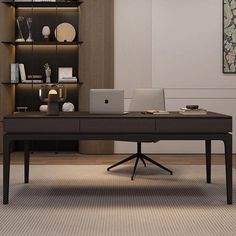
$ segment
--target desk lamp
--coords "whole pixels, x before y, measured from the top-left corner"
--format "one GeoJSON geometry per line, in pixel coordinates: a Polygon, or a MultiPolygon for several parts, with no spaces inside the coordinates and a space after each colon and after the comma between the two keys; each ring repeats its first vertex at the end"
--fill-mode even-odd
{"type": "Polygon", "coordinates": [[[47,115],[51,116],[55,116],[59,115],[59,102],[61,102],[65,101],[66,97],[66,90],[64,86],[62,85],[48,84],[46,85],[42,85],[40,89],[39,90],[39,96],[41,100],[48,103],[48,106],[47,115]]]}

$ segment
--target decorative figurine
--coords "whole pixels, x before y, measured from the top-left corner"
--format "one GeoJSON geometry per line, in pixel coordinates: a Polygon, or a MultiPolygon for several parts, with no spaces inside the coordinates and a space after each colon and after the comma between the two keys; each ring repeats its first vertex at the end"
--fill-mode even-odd
{"type": "Polygon", "coordinates": [[[48,63],[47,62],[44,66],[46,77],[46,83],[51,83],[51,77],[50,79],[51,75],[51,68],[50,68],[48,63]]]}
{"type": "Polygon", "coordinates": [[[26,42],[33,42],[31,31],[32,22],[32,18],[26,18],[27,25],[29,33],[28,38],[27,37],[26,42]]]}
{"type": "Polygon", "coordinates": [[[42,34],[45,40],[49,40],[50,33],[50,29],[49,26],[44,26],[42,29],[42,34]]]}
{"type": "Polygon", "coordinates": [[[65,102],[62,107],[62,111],[65,112],[74,112],[75,108],[73,104],[69,102],[65,102]]]}
{"type": "Polygon", "coordinates": [[[41,105],[39,109],[41,113],[42,112],[47,112],[48,108],[48,105],[41,105]]]}
{"type": "Polygon", "coordinates": [[[14,41],[19,42],[25,42],[25,40],[23,36],[21,28],[24,20],[24,17],[22,16],[18,16],[16,20],[18,29],[18,36],[16,40],[14,41]]]}

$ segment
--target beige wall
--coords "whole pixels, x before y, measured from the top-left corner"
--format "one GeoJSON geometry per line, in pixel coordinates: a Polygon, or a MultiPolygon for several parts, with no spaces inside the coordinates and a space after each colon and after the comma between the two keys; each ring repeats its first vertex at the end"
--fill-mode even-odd
{"type": "Polygon", "coordinates": [[[152,82],[152,68],[151,59],[152,41],[151,34],[152,30],[151,25],[152,20],[151,15],[151,0],[115,0],[114,13],[114,20],[115,30],[114,34],[115,38],[114,40],[115,46],[115,88],[125,88],[125,97],[130,98],[134,86],[141,87],[150,87],[152,82]]]}
{"type": "MultiPolygon", "coordinates": [[[[128,91],[143,85],[146,87],[164,87],[166,91],[166,104],[168,110],[177,110],[181,107],[187,104],[197,104],[209,110],[220,112],[232,115],[236,118],[236,109],[234,109],[236,102],[236,75],[224,75],[222,72],[222,0],[155,0],[143,1],[142,9],[132,12],[132,17],[146,20],[149,14],[152,18],[150,22],[146,21],[147,25],[151,26],[151,33],[146,34],[146,41],[151,42],[152,48],[151,53],[143,47],[137,47],[142,44],[142,40],[137,37],[136,49],[141,54],[148,55],[145,60],[152,65],[151,72],[151,82],[146,78],[139,79],[131,73],[129,79],[129,87],[122,79],[119,83],[119,88],[123,87],[128,91]]],[[[190,141],[186,142],[180,141],[165,141],[155,144],[144,144],[144,151],[148,152],[173,153],[177,152],[182,153],[199,153],[204,151],[204,143],[200,141],[190,141]]],[[[122,7],[125,8],[121,1],[116,0],[116,14],[120,16],[115,25],[115,32],[120,33],[117,29],[121,23],[125,23],[122,14],[122,7]]],[[[115,148],[115,152],[133,152],[135,149],[135,144],[121,143],[116,143],[115,148]]],[[[120,52],[116,56],[115,71],[118,69],[126,68],[128,62],[123,60],[120,52]]],[[[221,142],[214,142],[213,149],[214,152],[223,152],[223,146],[221,142]]],[[[148,70],[141,63],[135,67],[132,62],[130,71],[137,70],[148,70]]],[[[125,52],[131,59],[137,57],[127,45],[125,52]]],[[[125,44],[131,45],[131,40],[133,36],[128,35],[128,39],[125,38],[125,44]]],[[[121,79],[115,73],[115,84],[121,79]]],[[[132,5],[137,1],[131,0],[126,3],[132,5]]],[[[131,28],[134,26],[128,23],[126,26],[131,28]]],[[[234,142],[234,150],[236,150],[236,139],[234,142]]],[[[115,44],[115,53],[119,45],[115,44]]],[[[147,29],[144,25],[143,29],[145,33],[147,29]]],[[[126,99],[126,107],[130,100],[126,99]]],[[[116,39],[122,36],[117,35],[116,39]]],[[[234,127],[234,135],[236,132],[234,127]]]]}

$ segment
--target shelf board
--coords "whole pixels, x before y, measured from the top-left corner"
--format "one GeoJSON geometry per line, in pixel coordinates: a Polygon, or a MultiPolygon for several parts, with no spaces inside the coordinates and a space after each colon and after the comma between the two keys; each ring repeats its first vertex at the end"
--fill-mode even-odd
{"type": "Polygon", "coordinates": [[[0,84],[9,85],[38,85],[53,84],[63,84],[70,85],[68,84],[75,85],[83,85],[83,82],[71,83],[64,83],[66,82],[62,83],[57,83],[59,82],[53,83],[55,82],[49,83],[15,83],[7,82],[3,82],[0,84]]]}
{"type": "Polygon", "coordinates": [[[50,2],[44,1],[40,2],[28,1],[21,1],[23,2],[17,1],[17,2],[8,0],[10,1],[8,1],[6,0],[1,2],[12,6],[17,8],[18,7],[27,7],[31,8],[44,7],[78,7],[81,3],[82,5],[83,1],[60,1],[50,2]]]}
{"type": "Polygon", "coordinates": [[[49,41],[43,41],[27,42],[22,42],[6,41],[2,41],[2,43],[9,45],[13,45],[18,46],[22,45],[29,46],[35,46],[39,45],[37,46],[43,45],[47,46],[54,45],[52,46],[68,45],[78,45],[78,46],[82,44],[84,42],[82,41],[66,42],[49,41]]]}
{"type": "Polygon", "coordinates": [[[17,85],[18,83],[5,82],[0,83],[6,85],[17,85]]]}

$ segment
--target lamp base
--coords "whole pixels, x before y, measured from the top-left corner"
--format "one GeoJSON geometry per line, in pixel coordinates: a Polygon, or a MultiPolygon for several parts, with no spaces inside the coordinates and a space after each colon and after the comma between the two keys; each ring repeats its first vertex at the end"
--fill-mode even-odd
{"type": "Polygon", "coordinates": [[[48,108],[47,115],[52,116],[58,116],[59,114],[59,103],[57,102],[48,102],[48,108]]]}

